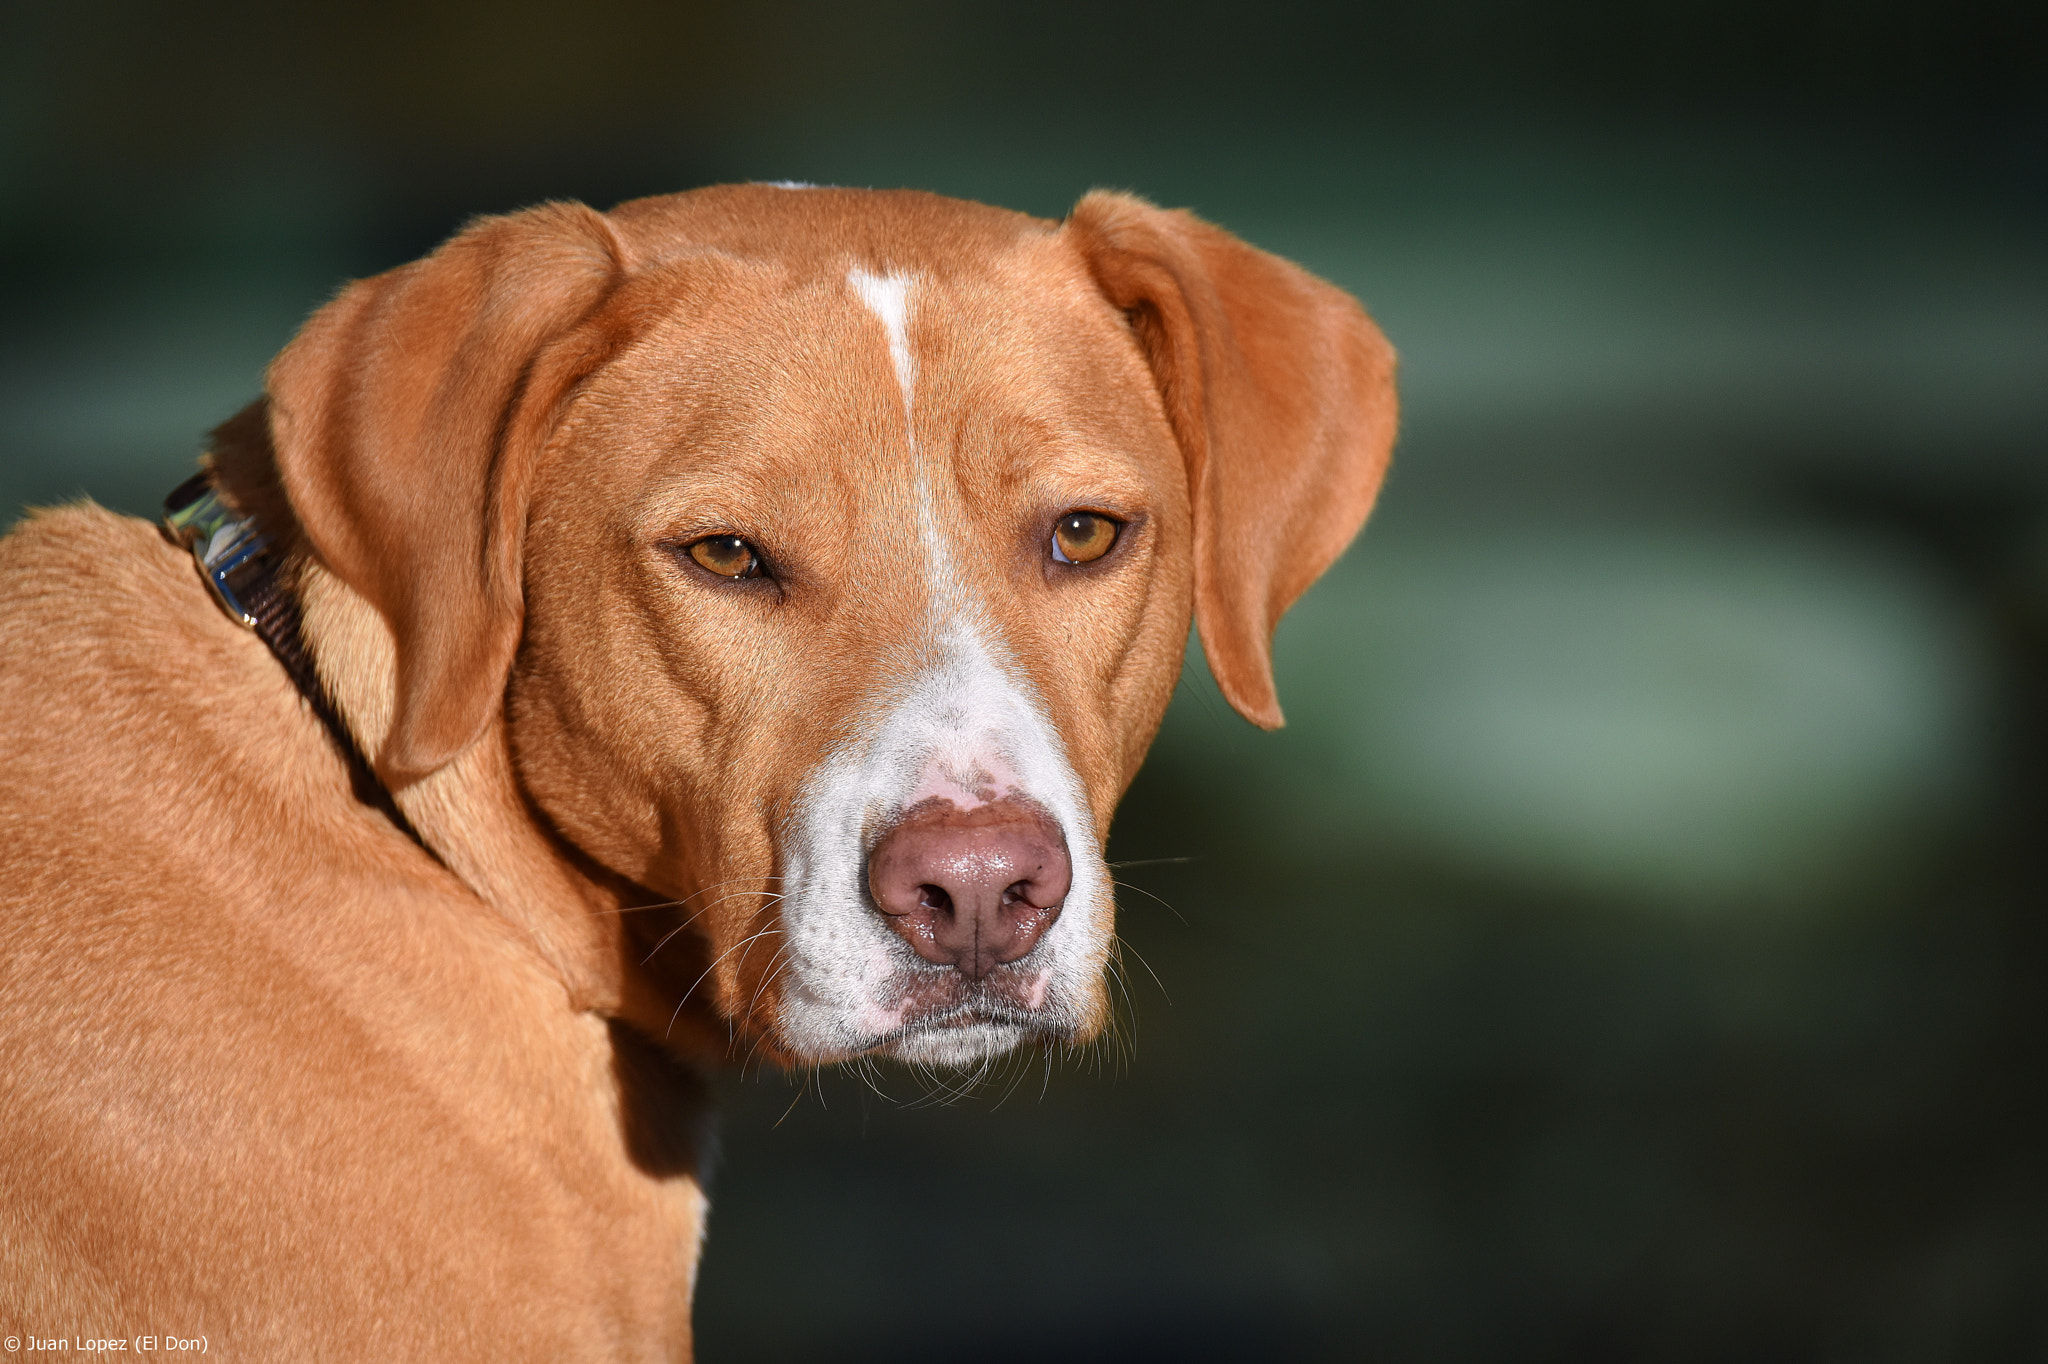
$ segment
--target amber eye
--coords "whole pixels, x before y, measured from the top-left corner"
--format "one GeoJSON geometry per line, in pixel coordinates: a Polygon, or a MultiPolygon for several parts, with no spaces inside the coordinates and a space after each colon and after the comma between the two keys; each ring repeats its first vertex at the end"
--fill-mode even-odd
{"type": "Polygon", "coordinates": [[[1122,524],[1107,516],[1091,512],[1076,511],[1063,514],[1056,523],[1052,540],[1052,555],[1056,562],[1075,564],[1087,563],[1102,558],[1116,543],[1122,524]]]}
{"type": "Polygon", "coordinates": [[[750,544],[736,535],[711,536],[692,543],[687,547],[689,555],[698,565],[717,575],[735,579],[763,577],[765,573],[758,555],[750,544]]]}

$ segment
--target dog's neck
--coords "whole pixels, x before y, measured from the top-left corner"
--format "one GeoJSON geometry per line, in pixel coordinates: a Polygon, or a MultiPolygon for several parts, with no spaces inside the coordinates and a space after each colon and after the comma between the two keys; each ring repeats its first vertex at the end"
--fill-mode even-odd
{"type": "MultiPolygon", "coordinates": [[[[524,798],[514,767],[506,724],[501,715],[473,745],[445,767],[393,790],[392,798],[428,849],[527,939],[561,978],[575,1008],[628,1018],[659,1002],[634,998],[649,987],[626,968],[621,916],[629,895],[582,870],[524,798]]],[[[311,558],[297,557],[291,576],[302,615],[302,629],[316,672],[337,714],[364,753],[379,753],[391,725],[396,691],[396,653],[391,633],[382,616],[361,596],[311,558]]]]}
{"type": "MultiPolygon", "coordinates": [[[[526,940],[562,981],[573,1007],[636,1022],[666,1018],[671,1006],[629,962],[631,952],[622,912],[635,898],[596,869],[585,870],[526,801],[515,770],[505,719],[501,713],[469,749],[441,769],[389,791],[393,803],[424,846],[526,940]]],[[[396,692],[396,645],[385,619],[366,599],[324,567],[306,546],[279,480],[261,400],[218,429],[208,464],[213,483],[239,515],[253,518],[283,557],[276,584],[296,599],[299,630],[321,696],[358,752],[374,760],[391,730],[396,692]]],[[[279,658],[302,690],[308,690],[298,659],[279,658]]]]}

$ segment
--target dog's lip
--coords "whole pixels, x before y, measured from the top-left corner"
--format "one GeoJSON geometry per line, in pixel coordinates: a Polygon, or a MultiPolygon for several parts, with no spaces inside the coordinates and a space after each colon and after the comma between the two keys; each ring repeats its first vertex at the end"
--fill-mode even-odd
{"type": "Polygon", "coordinates": [[[906,1026],[911,1028],[946,1029],[962,1028],[982,1024],[1007,1024],[1027,1026],[1035,1020],[1022,1011],[992,1009],[978,1005],[967,1005],[940,1015],[924,1019],[906,1026]]]}

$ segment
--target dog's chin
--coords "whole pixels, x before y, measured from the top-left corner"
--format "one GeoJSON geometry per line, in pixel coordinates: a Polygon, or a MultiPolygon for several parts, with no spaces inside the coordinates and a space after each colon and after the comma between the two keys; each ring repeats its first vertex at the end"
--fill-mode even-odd
{"type": "Polygon", "coordinates": [[[1034,1039],[1032,1030],[1018,1023],[1000,1020],[966,1019],[911,1028],[874,1050],[897,1060],[916,1065],[965,1069],[991,1061],[1034,1039]]]}
{"type": "Polygon", "coordinates": [[[979,1067],[1020,1048],[1072,1045],[1075,1039],[1064,1030],[1041,1023],[981,1015],[963,1009],[947,1017],[903,1026],[885,1035],[823,1047],[800,1045],[778,1029],[754,1045],[771,1059],[784,1066],[807,1067],[853,1062],[862,1058],[880,1056],[916,1066],[964,1069],[979,1067]]]}

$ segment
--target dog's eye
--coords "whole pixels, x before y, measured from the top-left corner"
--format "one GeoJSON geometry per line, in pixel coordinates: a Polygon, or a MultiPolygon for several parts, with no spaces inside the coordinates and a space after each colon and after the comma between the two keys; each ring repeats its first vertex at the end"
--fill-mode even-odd
{"type": "Polygon", "coordinates": [[[1070,564],[1081,564],[1100,559],[1115,545],[1122,523],[1104,515],[1082,511],[1072,511],[1061,516],[1055,524],[1051,548],[1054,561],[1070,564]]]}
{"type": "Polygon", "coordinates": [[[736,535],[709,536],[687,546],[687,552],[698,565],[717,575],[736,579],[765,577],[760,558],[752,546],[736,535]]]}

